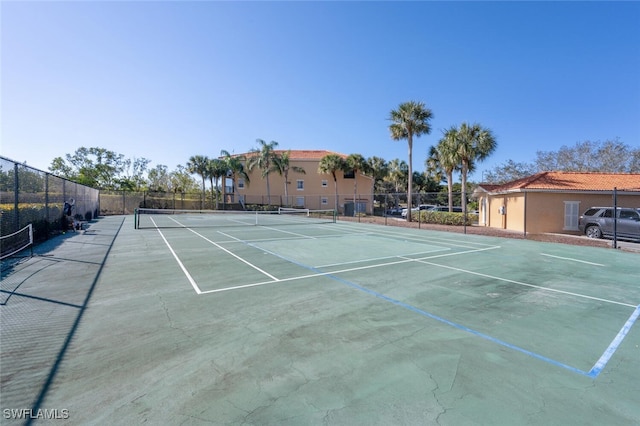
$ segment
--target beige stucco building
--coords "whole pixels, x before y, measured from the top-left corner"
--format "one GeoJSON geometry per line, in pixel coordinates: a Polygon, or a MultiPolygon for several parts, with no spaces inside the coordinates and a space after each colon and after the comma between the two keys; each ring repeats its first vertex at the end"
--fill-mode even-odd
{"type": "MultiPolygon", "coordinates": [[[[233,185],[227,184],[228,199],[247,205],[255,204],[300,207],[311,209],[333,209],[337,207],[340,214],[349,214],[355,207],[356,211],[371,214],[373,210],[373,202],[374,181],[372,177],[361,174],[346,173],[342,171],[337,172],[337,190],[338,196],[336,201],[336,188],[332,174],[319,174],[318,169],[320,161],[326,155],[335,154],[347,159],[347,155],[324,150],[276,150],[275,153],[279,155],[286,151],[289,151],[290,167],[285,197],[285,177],[275,173],[269,173],[269,191],[267,191],[267,180],[261,176],[262,171],[256,168],[249,174],[249,181],[238,177],[233,185]],[[293,171],[294,167],[304,168],[304,174],[293,171]]],[[[241,154],[246,157],[252,154],[241,154]]]]}
{"type": "Polygon", "coordinates": [[[542,172],[531,176],[500,185],[491,185],[481,184],[474,193],[479,202],[479,225],[522,232],[524,234],[559,233],[578,234],[578,217],[591,206],[612,206],[615,191],[618,207],[633,207],[640,208],[640,174],[585,173],[573,172],[542,172]]]}

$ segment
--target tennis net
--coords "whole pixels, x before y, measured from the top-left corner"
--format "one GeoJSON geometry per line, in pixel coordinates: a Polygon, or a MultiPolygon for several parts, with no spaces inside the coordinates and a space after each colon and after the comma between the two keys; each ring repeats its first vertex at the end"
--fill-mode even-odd
{"type": "Polygon", "coordinates": [[[0,237],[0,259],[4,259],[20,252],[28,248],[33,246],[33,231],[32,224],[29,224],[20,230],[8,235],[0,237]]]}
{"type": "Polygon", "coordinates": [[[266,226],[295,225],[305,225],[319,223],[336,223],[336,214],[334,210],[318,210],[281,208],[275,211],[239,211],[156,209],[140,208],[135,211],[135,229],[156,228],[170,228],[219,227],[266,226]]]}

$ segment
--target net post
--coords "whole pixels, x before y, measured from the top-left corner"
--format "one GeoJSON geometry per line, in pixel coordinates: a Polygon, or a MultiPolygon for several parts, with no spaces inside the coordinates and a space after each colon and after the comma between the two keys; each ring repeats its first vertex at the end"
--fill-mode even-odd
{"type": "Polygon", "coordinates": [[[135,208],[134,211],[134,229],[138,229],[138,216],[139,218],[138,208],[135,208]]]}

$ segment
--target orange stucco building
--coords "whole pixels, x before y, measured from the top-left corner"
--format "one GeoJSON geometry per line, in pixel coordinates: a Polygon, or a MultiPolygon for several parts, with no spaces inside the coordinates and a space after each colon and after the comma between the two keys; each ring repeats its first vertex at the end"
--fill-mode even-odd
{"type": "Polygon", "coordinates": [[[591,173],[571,172],[541,172],[525,178],[499,185],[481,184],[474,193],[479,202],[479,225],[517,231],[527,234],[550,233],[561,233],[578,234],[578,216],[592,206],[613,206],[615,193],[617,207],[640,207],[640,174],[591,173]]]}
{"type": "MultiPolygon", "coordinates": [[[[232,200],[245,204],[252,204],[300,207],[311,209],[337,209],[341,213],[360,212],[372,214],[373,210],[373,198],[374,182],[373,178],[359,173],[355,174],[338,171],[335,186],[332,174],[321,174],[318,170],[320,160],[326,155],[335,154],[347,159],[347,155],[325,150],[275,150],[276,155],[289,151],[290,167],[285,191],[285,177],[275,173],[269,173],[269,191],[267,191],[267,180],[262,177],[262,171],[256,168],[250,173],[248,182],[241,178],[237,178],[233,185],[228,184],[227,192],[232,200]],[[304,169],[305,174],[293,171],[294,166],[304,169]],[[336,185],[338,196],[336,200],[336,185]]],[[[250,153],[240,154],[246,158],[250,153]]]]}

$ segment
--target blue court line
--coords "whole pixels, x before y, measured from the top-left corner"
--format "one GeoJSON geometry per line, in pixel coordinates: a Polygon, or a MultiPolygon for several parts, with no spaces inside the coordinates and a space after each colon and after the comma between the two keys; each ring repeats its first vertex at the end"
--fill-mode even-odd
{"type": "Polygon", "coordinates": [[[327,274],[320,270],[311,266],[303,264],[295,260],[286,257],[252,243],[245,243],[247,245],[263,251],[286,261],[307,269],[353,288],[421,315],[451,326],[509,349],[525,354],[534,358],[550,364],[590,378],[595,378],[599,375],[620,345],[633,325],[640,315],[640,305],[637,306],[632,314],[600,358],[590,371],[585,371],[561,362],[504,341],[425,311],[414,306],[390,297],[355,283],[332,274],[327,274]]]}

